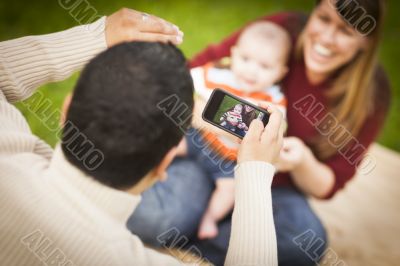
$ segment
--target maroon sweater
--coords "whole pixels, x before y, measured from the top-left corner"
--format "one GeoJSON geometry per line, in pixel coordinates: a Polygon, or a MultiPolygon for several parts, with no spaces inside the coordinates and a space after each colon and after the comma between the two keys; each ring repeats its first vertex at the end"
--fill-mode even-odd
{"type": "MultiPolygon", "coordinates": [[[[327,100],[323,93],[329,86],[328,82],[317,85],[312,85],[307,78],[305,72],[304,60],[296,60],[292,54],[289,64],[290,71],[283,81],[283,86],[288,102],[287,113],[288,127],[287,136],[295,136],[301,139],[307,144],[314,138],[320,134],[316,129],[317,121],[320,121],[330,111],[326,111],[326,104],[327,100]],[[322,104],[318,107],[305,116],[304,115],[308,110],[312,110],[318,102],[322,104]],[[318,114],[316,119],[314,119],[314,114],[318,114]],[[314,110],[322,110],[321,112],[314,110]]],[[[330,198],[350,180],[354,175],[356,171],[358,158],[363,155],[370,144],[374,141],[383,125],[388,109],[390,101],[390,85],[383,70],[379,69],[375,76],[378,85],[378,89],[375,94],[375,110],[366,120],[359,134],[352,139],[345,147],[329,158],[322,161],[332,169],[335,175],[335,181],[333,189],[325,198],[330,198]]],[[[230,49],[236,42],[243,28],[224,40],[219,44],[209,46],[191,60],[190,66],[195,67],[230,55],[230,49]]],[[[306,16],[296,13],[288,12],[264,17],[259,20],[267,20],[278,24],[285,28],[290,33],[294,48],[298,35],[302,30],[306,22],[306,16]]],[[[278,173],[274,179],[273,186],[295,186],[292,181],[289,173],[278,173]]],[[[320,125],[327,125],[327,123],[323,123],[320,125]]]]}

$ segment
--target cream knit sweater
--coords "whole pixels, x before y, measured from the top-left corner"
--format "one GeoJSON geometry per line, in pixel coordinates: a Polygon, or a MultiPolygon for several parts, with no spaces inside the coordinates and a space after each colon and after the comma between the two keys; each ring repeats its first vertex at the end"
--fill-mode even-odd
{"type": "MultiPolygon", "coordinates": [[[[104,31],[105,21],[104,17],[92,24],[76,27],[62,32],[39,36],[31,36],[0,43],[0,241],[0,265],[20,265],[182,265],[176,259],[144,247],[139,238],[133,235],[126,229],[125,224],[129,216],[140,201],[140,197],[107,187],[86,176],[65,159],[59,146],[54,151],[45,143],[36,136],[32,134],[26,121],[22,115],[11,103],[28,98],[38,86],[50,82],[62,80],[81,68],[91,59],[106,48],[104,31]]],[[[236,203],[233,216],[231,238],[226,263],[228,265],[277,265],[277,255],[276,240],[272,212],[270,188],[274,171],[273,165],[260,162],[249,162],[238,165],[235,171],[236,179],[236,203]]]]}

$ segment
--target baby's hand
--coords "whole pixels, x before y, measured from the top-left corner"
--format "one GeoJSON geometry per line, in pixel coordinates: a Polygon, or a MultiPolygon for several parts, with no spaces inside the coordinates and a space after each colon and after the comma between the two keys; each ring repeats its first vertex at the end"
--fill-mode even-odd
{"type": "Polygon", "coordinates": [[[238,127],[241,129],[248,130],[248,128],[245,123],[240,123],[238,127]]]}

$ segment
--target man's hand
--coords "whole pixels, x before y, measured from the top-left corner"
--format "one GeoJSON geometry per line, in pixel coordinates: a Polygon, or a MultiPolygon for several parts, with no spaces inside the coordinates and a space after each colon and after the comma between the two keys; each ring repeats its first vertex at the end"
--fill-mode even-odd
{"type": "Polygon", "coordinates": [[[253,120],[245,137],[244,137],[238,153],[238,163],[250,161],[263,161],[272,164],[276,162],[282,147],[283,139],[283,133],[284,127],[282,126],[283,116],[281,112],[274,106],[270,104],[268,105],[263,104],[263,107],[267,107],[268,112],[271,114],[267,125],[264,129],[263,123],[258,119],[253,120]]]}
{"type": "Polygon", "coordinates": [[[183,34],[178,27],[158,17],[123,7],[122,9],[107,17],[106,22],[106,40],[108,47],[112,46],[119,43],[129,41],[138,41],[167,42],[171,42],[176,45],[182,43],[183,38],[183,34]]]}

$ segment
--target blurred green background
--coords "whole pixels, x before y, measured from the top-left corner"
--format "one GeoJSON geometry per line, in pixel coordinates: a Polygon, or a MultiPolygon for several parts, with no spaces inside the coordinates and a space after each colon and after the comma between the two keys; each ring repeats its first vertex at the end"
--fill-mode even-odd
{"type": "MultiPolygon", "coordinates": [[[[216,0],[141,0],[134,1],[116,0],[111,1],[103,0],[89,0],[88,2],[97,10],[98,14],[110,14],[122,7],[127,7],[153,14],[164,18],[178,25],[185,34],[184,42],[181,47],[187,57],[191,57],[207,45],[218,41],[240,27],[245,23],[263,15],[286,10],[296,10],[308,12],[312,9],[315,0],[248,0],[244,1],[216,0]]],[[[42,0],[28,1],[15,0],[13,1],[0,1],[0,41],[23,36],[49,33],[62,30],[79,24],[69,12],[61,7],[58,0],[42,0]]],[[[386,22],[383,41],[381,46],[380,59],[389,76],[392,86],[392,101],[391,110],[384,129],[379,138],[378,142],[392,149],[400,151],[400,76],[397,71],[400,64],[400,20],[397,13],[400,9],[400,1],[388,0],[388,14],[386,22]]],[[[63,98],[72,89],[79,74],[75,74],[65,81],[46,85],[40,88],[41,92],[53,102],[51,108],[55,110],[61,107],[63,98]]],[[[46,129],[40,121],[20,103],[19,107],[26,116],[34,133],[38,135],[53,146],[57,141],[56,134],[46,129]]],[[[59,0],[64,3],[77,2],[74,0],[59,0]]]]}

